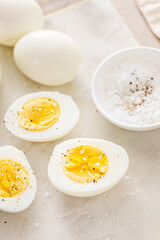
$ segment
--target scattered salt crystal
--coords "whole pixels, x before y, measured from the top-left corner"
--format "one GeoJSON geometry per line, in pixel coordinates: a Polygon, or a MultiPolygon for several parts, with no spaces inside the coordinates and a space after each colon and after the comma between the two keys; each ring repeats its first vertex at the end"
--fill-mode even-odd
{"type": "Polygon", "coordinates": [[[100,163],[98,162],[98,163],[93,164],[99,166],[100,166],[100,163]]]}
{"type": "Polygon", "coordinates": [[[35,222],[37,223],[34,223],[34,227],[37,228],[39,227],[39,223],[35,222]]]}
{"type": "Polygon", "coordinates": [[[102,156],[101,153],[99,157],[101,160],[102,156]]]}
{"type": "Polygon", "coordinates": [[[98,222],[101,224],[102,224],[102,221],[98,222]]]}
{"type": "Polygon", "coordinates": [[[88,160],[84,157],[83,158],[84,160],[88,160]]]}
{"type": "Polygon", "coordinates": [[[84,147],[80,152],[80,154],[83,154],[85,150],[84,147]]]}
{"type": "Polygon", "coordinates": [[[125,176],[124,179],[125,180],[130,180],[130,177],[129,176],[125,176]]]}
{"type": "Polygon", "coordinates": [[[50,194],[49,192],[45,192],[44,195],[45,198],[47,198],[51,195],[50,194]]]}
{"type": "Polygon", "coordinates": [[[89,172],[87,172],[90,177],[93,178],[95,177],[89,172]]]}

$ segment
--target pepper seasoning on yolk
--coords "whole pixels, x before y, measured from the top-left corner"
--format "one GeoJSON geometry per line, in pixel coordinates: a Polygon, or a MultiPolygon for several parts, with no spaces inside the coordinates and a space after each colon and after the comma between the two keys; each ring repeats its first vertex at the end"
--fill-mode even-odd
{"type": "Polygon", "coordinates": [[[54,100],[50,98],[45,98],[41,97],[41,98],[32,99],[24,104],[19,111],[18,116],[19,125],[23,128],[30,131],[41,131],[47,129],[56,123],[60,116],[61,112],[59,104],[54,100]]]}
{"type": "Polygon", "coordinates": [[[98,180],[103,176],[105,175],[108,169],[108,160],[106,155],[104,152],[97,148],[92,146],[81,145],[73,148],[67,151],[63,158],[63,170],[67,177],[76,182],[84,183],[93,182],[97,181],[98,180]]]}
{"type": "Polygon", "coordinates": [[[0,197],[6,198],[10,198],[15,197],[23,193],[26,189],[28,187],[29,181],[28,171],[26,169],[24,165],[23,165],[19,162],[17,162],[11,159],[2,159],[4,160],[0,160],[0,197]]]}

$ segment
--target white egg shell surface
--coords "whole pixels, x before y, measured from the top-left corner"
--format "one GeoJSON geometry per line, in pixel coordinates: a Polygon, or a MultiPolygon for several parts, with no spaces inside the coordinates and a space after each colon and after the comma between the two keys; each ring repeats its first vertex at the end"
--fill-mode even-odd
{"type": "Polygon", "coordinates": [[[21,72],[23,73],[31,79],[35,81],[44,85],[55,86],[64,84],[73,80],[78,70],[80,64],[82,60],[82,54],[79,46],[76,41],[69,36],[63,33],[51,30],[39,30],[28,34],[19,40],[16,45],[14,51],[14,58],[17,65],[21,72]]]}
{"type": "Polygon", "coordinates": [[[6,128],[13,134],[18,137],[24,140],[34,142],[45,142],[55,140],[62,137],[67,134],[74,128],[77,123],[79,119],[79,110],[71,97],[72,96],[62,94],[58,92],[51,92],[47,91],[45,92],[37,92],[26,95],[19,98],[10,106],[5,115],[4,120],[6,128]],[[21,127],[18,122],[18,114],[17,114],[20,108],[28,101],[32,99],[38,98],[39,97],[46,97],[50,98],[54,100],[59,104],[61,111],[61,113],[59,118],[57,122],[49,128],[45,130],[39,131],[29,131],[21,127]]]}
{"type": "Polygon", "coordinates": [[[0,0],[0,43],[4,45],[10,46],[14,46],[17,41],[23,36],[28,33],[35,30],[41,29],[43,26],[43,13],[40,7],[35,0],[0,0]]]}
{"type": "Polygon", "coordinates": [[[6,198],[0,197],[0,210],[12,213],[20,212],[23,211],[29,207],[33,201],[35,197],[37,188],[37,184],[36,179],[33,173],[30,165],[27,159],[22,151],[20,151],[14,147],[12,146],[2,146],[4,147],[0,147],[0,161],[4,159],[12,159],[15,161],[22,163],[26,168],[28,172],[29,178],[29,184],[27,188],[21,195],[14,197],[10,198],[6,198]]]}
{"type": "Polygon", "coordinates": [[[81,197],[88,197],[92,196],[97,195],[108,190],[117,184],[125,174],[128,168],[129,164],[129,158],[126,151],[121,147],[111,142],[104,140],[100,139],[88,138],[76,138],[78,139],[73,139],[65,141],[61,143],[55,147],[50,160],[48,167],[48,172],[49,178],[51,182],[56,188],[62,192],[72,196],[81,197]],[[103,151],[107,155],[109,163],[109,167],[106,173],[103,178],[99,179],[97,182],[83,183],[76,182],[68,178],[65,174],[63,170],[63,155],[70,149],[80,145],[88,145],[96,147],[103,151]]]}

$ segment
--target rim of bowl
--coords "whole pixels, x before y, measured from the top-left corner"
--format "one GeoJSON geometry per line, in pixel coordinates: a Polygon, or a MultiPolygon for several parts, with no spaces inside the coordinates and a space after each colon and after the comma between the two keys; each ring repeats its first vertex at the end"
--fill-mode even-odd
{"type": "Polygon", "coordinates": [[[92,78],[91,89],[92,97],[95,104],[98,109],[103,116],[109,121],[113,124],[124,129],[135,131],[147,131],[159,128],[160,126],[160,121],[153,124],[150,124],[141,126],[125,123],[117,120],[113,117],[110,117],[106,111],[102,108],[98,101],[97,96],[94,89],[95,81],[97,75],[102,66],[103,65],[112,58],[117,55],[124,52],[135,51],[135,50],[142,51],[146,51],[144,50],[158,52],[160,55],[160,49],[155,48],[151,47],[143,47],[139,46],[137,47],[130,47],[119,50],[111,54],[107,57],[99,64],[94,73],[92,78]]]}

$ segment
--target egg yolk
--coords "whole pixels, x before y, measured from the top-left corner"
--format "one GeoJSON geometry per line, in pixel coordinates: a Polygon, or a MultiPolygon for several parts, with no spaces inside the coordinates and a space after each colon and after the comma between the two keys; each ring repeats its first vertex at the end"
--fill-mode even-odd
{"type": "Polygon", "coordinates": [[[9,198],[15,197],[21,194],[25,191],[28,186],[29,182],[29,178],[28,173],[24,165],[11,159],[2,159],[4,160],[0,160],[0,197],[9,198]]]}
{"type": "Polygon", "coordinates": [[[92,146],[82,145],[73,148],[67,151],[67,153],[63,155],[63,170],[67,177],[76,182],[85,183],[98,181],[103,175],[105,175],[108,169],[108,161],[107,157],[105,153],[99,149],[92,146]]]}
{"type": "Polygon", "coordinates": [[[30,131],[41,131],[47,129],[56,123],[60,116],[61,112],[59,104],[54,100],[50,98],[37,98],[29,101],[24,104],[19,111],[18,116],[19,125],[23,128],[30,131]]]}

